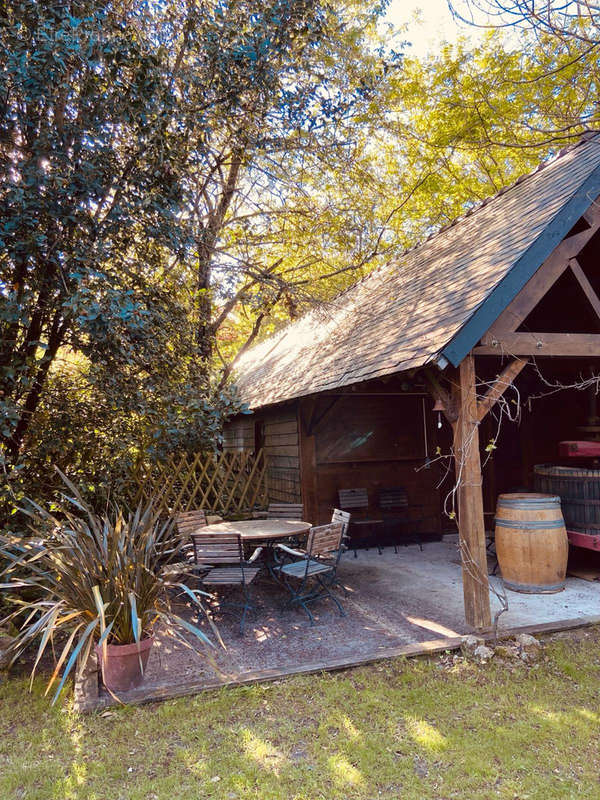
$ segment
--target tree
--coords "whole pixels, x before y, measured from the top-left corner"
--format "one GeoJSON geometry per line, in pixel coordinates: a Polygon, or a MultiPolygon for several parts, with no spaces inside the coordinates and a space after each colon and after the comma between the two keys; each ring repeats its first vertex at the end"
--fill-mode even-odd
{"type": "MultiPolygon", "coordinates": [[[[324,159],[341,174],[353,148],[352,137],[377,122],[366,118],[367,109],[374,110],[376,95],[385,81],[387,66],[399,63],[398,53],[382,47],[376,26],[383,7],[364,8],[364,3],[351,1],[324,8],[312,25],[299,32],[289,31],[287,46],[278,48],[278,57],[270,59],[268,80],[248,86],[239,99],[239,113],[217,113],[206,137],[206,153],[185,182],[195,240],[187,262],[194,264],[195,291],[198,307],[198,339],[207,363],[214,355],[214,343],[220,329],[244,297],[262,295],[261,307],[256,306],[258,324],[251,327],[257,334],[261,320],[280,300],[293,307],[294,283],[277,251],[279,242],[272,239],[273,218],[292,218],[296,196],[305,194],[304,184],[324,159]]],[[[266,8],[265,17],[282,10],[266,8]]]]}
{"type": "MultiPolygon", "coordinates": [[[[552,70],[521,76],[516,86],[551,78],[554,86],[554,96],[559,97],[562,90],[567,89],[573,80],[577,80],[579,70],[585,72],[591,62],[598,62],[598,49],[600,45],[600,6],[592,0],[569,0],[565,2],[532,2],[528,0],[447,0],[451,11],[462,22],[479,27],[508,30],[515,36],[519,36],[518,42],[535,41],[539,50],[543,51],[548,61],[558,55],[561,63],[552,70]]],[[[557,141],[571,139],[577,136],[583,122],[590,128],[598,125],[600,114],[597,92],[589,97],[585,117],[575,114],[565,117],[556,128],[544,131],[548,144],[557,141]]],[[[596,65],[596,85],[600,74],[596,65]]]]}
{"type": "MultiPolygon", "coordinates": [[[[228,5],[190,0],[160,4],[66,0],[45,3],[17,0],[5,3],[0,24],[2,117],[0,123],[0,247],[0,395],[3,447],[11,462],[17,462],[28,430],[40,406],[50,370],[60,351],[82,352],[92,363],[109,365],[127,358],[140,367],[136,342],[151,348],[157,313],[153,289],[186,260],[199,239],[188,204],[190,182],[196,180],[201,165],[209,163],[213,129],[224,119],[246,118],[249,99],[255,104],[286,76],[281,74],[289,48],[299,40],[309,45],[318,39],[323,14],[317,2],[276,0],[266,4],[233,0],[228,5]]],[[[205,334],[200,325],[196,342],[196,360],[205,354],[205,334]]],[[[205,247],[210,247],[210,225],[202,232],[205,247]]],[[[206,393],[206,370],[196,391],[206,393]]]]}

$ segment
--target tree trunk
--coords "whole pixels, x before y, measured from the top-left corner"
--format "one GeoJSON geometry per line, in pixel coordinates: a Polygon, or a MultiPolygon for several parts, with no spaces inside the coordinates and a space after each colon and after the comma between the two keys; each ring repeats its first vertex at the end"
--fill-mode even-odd
{"type": "Polygon", "coordinates": [[[216,207],[208,214],[208,218],[202,229],[198,240],[197,255],[198,260],[197,273],[197,301],[198,321],[196,338],[200,357],[208,363],[212,357],[216,332],[212,323],[211,276],[215,247],[221,233],[225,218],[234,196],[242,161],[242,153],[233,153],[227,176],[222,187],[220,200],[216,207]]]}
{"type": "Polygon", "coordinates": [[[18,459],[24,438],[31,424],[32,419],[39,405],[49,370],[64,339],[68,326],[67,320],[62,320],[60,311],[57,311],[54,317],[48,340],[48,347],[39,363],[35,377],[20,412],[20,416],[15,429],[7,444],[7,449],[10,461],[14,464],[18,459]]]}

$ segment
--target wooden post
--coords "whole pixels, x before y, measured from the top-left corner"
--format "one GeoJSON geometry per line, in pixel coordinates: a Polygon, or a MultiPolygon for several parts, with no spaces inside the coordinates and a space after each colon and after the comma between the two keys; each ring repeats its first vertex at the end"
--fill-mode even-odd
{"type": "Polygon", "coordinates": [[[467,623],[477,629],[489,628],[491,624],[482,488],[482,479],[479,447],[478,414],[473,354],[469,354],[461,363],[459,369],[459,382],[454,391],[458,417],[453,426],[456,478],[458,482],[458,502],[459,536],[461,556],[465,616],[467,623]]]}

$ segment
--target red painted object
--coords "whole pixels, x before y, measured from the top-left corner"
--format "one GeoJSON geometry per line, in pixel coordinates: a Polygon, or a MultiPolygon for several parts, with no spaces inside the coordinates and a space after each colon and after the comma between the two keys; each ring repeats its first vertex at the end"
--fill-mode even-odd
{"type": "Polygon", "coordinates": [[[575,546],[593,550],[600,551],[600,535],[587,534],[571,530],[567,530],[567,535],[570,543],[575,546]]]}
{"type": "Polygon", "coordinates": [[[138,686],[142,683],[154,637],[141,639],[140,644],[112,645],[106,645],[106,656],[103,660],[102,647],[96,647],[99,662],[102,666],[102,676],[105,686],[113,692],[127,691],[138,686]]]}
{"type": "Polygon", "coordinates": [[[600,458],[600,442],[590,441],[563,441],[559,443],[559,453],[561,457],[585,457],[600,458]]]}

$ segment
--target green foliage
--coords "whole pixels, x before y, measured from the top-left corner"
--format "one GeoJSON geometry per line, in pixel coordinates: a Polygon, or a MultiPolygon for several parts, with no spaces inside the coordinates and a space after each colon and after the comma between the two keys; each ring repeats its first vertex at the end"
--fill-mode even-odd
{"type": "Polygon", "coordinates": [[[315,47],[325,20],[319,3],[296,1],[209,3],[109,3],[87,0],[71,3],[5,2],[0,25],[0,94],[3,103],[0,136],[0,459],[8,472],[3,494],[18,496],[21,486],[38,498],[49,462],[57,462],[107,495],[111,469],[143,447],[153,453],[174,448],[218,447],[221,418],[233,405],[232,397],[212,387],[202,319],[205,312],[188,274],[197,236],[190,213],[190,184],[202,177],[214,132],[228,123],[237,131],[266,96],[277,98],[269,107],[296,125],[306,118],[307,93],[295,90],[287,51],[315,47]]]}
{"type": "Polygon", "coordinates": [[[57,488],[50,467],[54,462],[79,482],[88,499],[101,508],[107,497],[121,498],[132,462],[143,452],[160,459],[167,452],[218,448],[222,419],[236,407],[236,396],[222,388],[239,351],[316,302],[326,303],[367,271],[386,262],[531,168],[597,117],[598,62],[585,43],[523,36],[518,50],[498,33],[471,49],[461,42],[419,61],[379,22],[386,4],[323,3],[318,0],[236,0],[226,3],[192,1],[111,3],[83,0],[71,4],[8,0],[0,20],[0,332],[0,466],[6,470],[0,491],[0,525],[20,496],[51,497],[57,488]]]}
{"type": "Polygon", "coordinates": [[[79,657],[84,666],[94,643],[131,644],[152,633],[155,622],[165,622],[167,633],[189,644],[181,632],[193,633],[204,644],[211,644],[204,633],[173,612],[168,593],[169,586],[177,585],[203,613],[199,596],[206,593],[170,583],[163,568],[177,557],[181,543],[175,535],[173,521],[161,521],[152,503],[126,513],[115,506],[102,516],[97,516],[86,503],[73,484],[64,479],[72,497],[66,496],[54,514],[30,503],[34,538],[25,540],[20,537],[0,536],[0,548],[6,564],[0,575],[4,582],[0,587],[9,592],[14,585],[21,594],[12,601],[17,607],[2,623],[19,627],[14,643],[14,661],[33,644],[38,644],[32,677],[47,646],[57,644],[61,649],[47,692],[62,671],[62,677],[55,694],[56,698],[79,657]]]}

